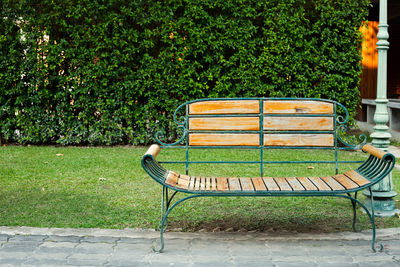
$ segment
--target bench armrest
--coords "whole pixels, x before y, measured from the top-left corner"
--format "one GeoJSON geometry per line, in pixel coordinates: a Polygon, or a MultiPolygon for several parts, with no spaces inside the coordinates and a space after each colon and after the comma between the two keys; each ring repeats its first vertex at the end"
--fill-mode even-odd
{"type": "Polygon", "coordinates": [[[369,144],[362,146],[362,151],[367,152],[372,155],[380,159],[384,160],[389,156],[393,157],[393,155],[378,148],[376,148],[369,144]]]}
{"type": "Polygon", "coordinates": [[[159,145],[155,144],[151,145],[145,154],[146,155],[150,155],[155,159],[159,153],[161,149],[159,145]]]}

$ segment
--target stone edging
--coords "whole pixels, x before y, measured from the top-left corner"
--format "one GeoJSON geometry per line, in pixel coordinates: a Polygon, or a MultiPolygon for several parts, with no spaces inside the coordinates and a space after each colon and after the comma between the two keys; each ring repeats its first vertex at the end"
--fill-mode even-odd
{"type": "MultiPolygon", "coordinates": [[[[365,231],[356,233],[352,232],[325,233],[321,234],[305,233],[292,233],[288,232],[280,233],[270,233],[260,232],[256,233],[236,232],[215,232],[217,233],[203,232],[190,233],[184,232],[168,232],[164,235],[166,239],[193,239],[232,240],[274,240],[278,241],[299,240],[371,240],[371,230],[365,231]]],[[[151,229],[110,229],[88,228],[46,228],[24,227],[10,227],[2,226],[0,229],[0,234],[13,235],[35,235],[58,236],[74,236],[115,237],[134,238],[155,239],[159,238],[159,232],[151,229]]],[[[377,239],[400,239],[400,228],[387,228],[385,229],[377,229],[377,239]]]]}

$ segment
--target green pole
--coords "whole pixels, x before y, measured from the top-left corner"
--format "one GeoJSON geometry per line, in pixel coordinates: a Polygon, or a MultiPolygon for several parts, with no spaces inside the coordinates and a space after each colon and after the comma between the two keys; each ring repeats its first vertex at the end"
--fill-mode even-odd
{"type": "MultiPolygon", "coordinates": [[[[389,44],[388,40],[389,36],[388,32],[387,15],[387,0],[379,0],[379,31],[377,36],[378,40],[377,44],[378,56],[377,92],[376,105],[376,110],[374,116],[374,123],[375,121],[374,132],[370,135],[373,138],[372,145],[383,150],[388,151],[389,139],[391,135],[388,131],[388,125],[389,117],[387,109],[387,105],[388,101],[387,96],[387,52],[389,48],[389,44]]],[[[374,199],[373,203],[376,216],[384,217],[393,216],[398,212],[395,207],[395,200],[392,198],[398,194],[393,190],[392,175],[390,174],[379,183],[372,187],[374,199]]],[[[367,196],[365,203],[367,207],[371,210],[370,201],[370,192],[364,190],[363,194],[367,196]]]]}

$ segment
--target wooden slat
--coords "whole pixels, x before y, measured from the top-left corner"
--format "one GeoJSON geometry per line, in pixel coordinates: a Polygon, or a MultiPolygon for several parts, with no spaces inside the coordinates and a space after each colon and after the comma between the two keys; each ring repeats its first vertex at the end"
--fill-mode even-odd
{"type": "Polygon", "coordinates": [[[254,191],[254,188],[250,178],[240,178],[240,183],[243,191],[254,191]]]}
{"type": "Polygon", "coordinates": [[[186,175],[180,175],[176,186],[179,188],[183,189],[187,189],[189,185],[190,177],[186,175]]]}
{"type": "Polygon", "coordinates": [[[284,177],[275,177],[274,179],[278,185],[281,191],[292,191],[292,189],[284,177]]]}
{"type": "Polygon", "coordinates": [[[237,178],[229,178],[228,182],[229,184],[229,188],[232,192],[233,191],[241,190],[241,185],[240,187],[239,179],[237,178]]]}
{"type": "Polygon", "coordinates": [[[223,177],[219,177],[218,179],[217,177],[217,190],[220,191],[225,191],[229,190],[228,185],[227,178],[223,177]]]}
{"type": "Polygon", "coordinates": [[[190,190],[194,190],[195,181],[195,177],[194,176],[190,177],[189,186],[188,190],[189,189],[190,190]]]}
{"type": "Polygon", "coordinates": [[[169,171],[167,178],[165,182],[167,184],[172,186],[176,186],[178,179],[179,174],[175,173],[176,172],[169,171]]]}
{"type": "Polygon", "coordinates": [[[276,182],[275,181],[272,177],[263,177],[263,182],[264,180],[265,185],[267,188],[267,190],[272,191],[279,191],[280,189],[276,182]]]}
{"type": "Polygon", "coordinates": [[[198,191],[199,189],[200,191],[200,177],[196,176],[195,179],[196,177],[195,181],[195,185],[194,190],[198,191]]]}
{"type": "Polygon", "coordinates": [[[333,130],[334,126],[333,117],[264,117],[264,130],[316,130],[320,131],[325,130],[333,130]]]}
{"type": "Polygon", "coordinates": [[[260,111],[259,104],[259,100],[216,100],[214,101],[206,101],[196,102],[189,105],[189,114],[258,114],[260,111]]]}
{"type": "Polygon", "coordinates": [[[210,189],[211,191],[211,178],[208,177],[204,179],[206,179],[206,186],[205,190],[209,191],[210,189]]]}
{"type": "Polygon", "coordinates": [[[264,145],[267,146],[311,146],[326,147],[334,145],[334,138],[333,134],[264,134],[264,145]]]}
{"type": "Polygon", "coordinates": [[[369,183],[370,183],[370,181],[355,171],[353,170],[343,173],[347,176],[360,186],[363,186],[369,183]]]}
{"type": "Polygon", "coordinates": [[[262,178],[260,177],[255,177],[250,179],[252,180],[252,181],[254,185],[254,187],[256,191],[260,191],[267,190],[267,189],[264,183],[262,178]]]}
{"type": "Polygon", "coordinates": [[[303,186],[307,191],[318,190],[316,186],[306,177],[297,177],[297,179],[303,186]]]}
{"type": "Polygon", "coordinates": [[[189,118],[189,129],[192,130],[259,130],[260,126],[260,119],[257,117],[207,117],[203,118],[189,118]]]}
{"type": "Polygon", "coordinates": [[[259,144],[260,134],[216,134],[190,133],[189,136],[189,145],[192,146],[258,146],[259,144]]]}
{"type": "Polygon", "coordinates": [[[337,181],[343,186],[347,189],[351,189],[359,187],[356,183],[354,183],[351,179],[346,176],[342,174],[339,174],[332,177],[337,181]]]}
{"type": "Polygon", "coordinates": [[[327,176],[325,177],[321,177],[321,179],[329,185],[332,189],[333,190],[344,190],[346,189],[333,178],[331,176],[327,176]]]}
{"type": "Polygon", "coordinates": [[[305,189],[301,184],[296,178],[297,177],[286,177],[286,181],[290,184],[291,188],[295,191],[304,191],[305,189]]]}
{"type": "Polygon", "coordinates": [[[320,177],[308,177],[309,180],[316,186],[319,191],[330,191],[332,190],[323,180],[322,181],[320,177]]]}
{"type": "Polygon", "coordinates": [[[201,177],[200,180],[200,190],[204,191],[205,190],[206,180],[205,181],[206,178],[205,177],[201,177]]]}
{"type": "Polygon", "coordinates": [[[269,114],[328,114],[333,114],[333,104],[327,102],[307,100],[295,101],[289,100],[291,101],[279,100],[265,100],[264,103],[264,113],[269,114]]]}
{"type": "Polygon", "coordinates": [[[212,177],[211,180],[211,190],[215,191],[216,189],[217,191],[217,185],[216,178],[212,177]]]}

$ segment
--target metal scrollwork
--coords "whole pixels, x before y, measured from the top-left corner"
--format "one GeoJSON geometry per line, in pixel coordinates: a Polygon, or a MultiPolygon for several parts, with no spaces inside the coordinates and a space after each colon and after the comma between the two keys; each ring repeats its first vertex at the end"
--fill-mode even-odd
{"type": "Polygon", "coordinates": [[[155,136],[155,140],[161,145],[166,146],[171,146],[178,145],[184,141],[188,133],[186,125],[187,125],[186,117],[184,116],[179,116],[177,115],[180,109],[184,106],[186,106],[185,104],[181,104],[175,111],[173,117],[174,122],[178,125],[177,128],[178,131],[183,131],[182,137],[178,140],[176,142],[169,144],[165,143],[159,139],[164,139],[164,132],[160,131],[156,132],[155,136]]]}
{"type": "Polygon", "coordinates": [[[358,138],[354,137],[354,139],[359,139],[357,140],[361,143],[357,144],[351,144],[346,141],[342,138],[342,134],[346,133],[347,129],[348,131],[348,126],[344,124],[343,125],[339,125],[337,128],[337,132],[336,134],[339,141],[345,146],[355,150],[361,149],[366,143],[367,141],[367,136],[364,134],[359,135],[358,138]]]}
{"type": "Polygon", "coordinates": [[[183,134],[181,138],[175,142],[170,144],[165,143],[160,140],[160,138],[163,139],[164,137],[164,132],[160,131],[156,132],[155,136],[155,140],[160,144],[164,146],[172,146],[180,144],[186,138],[187,132],[187,128],[186,130],[185,126],[178,126],[178,129],[182,129],[183,130],[183,134]]]}

